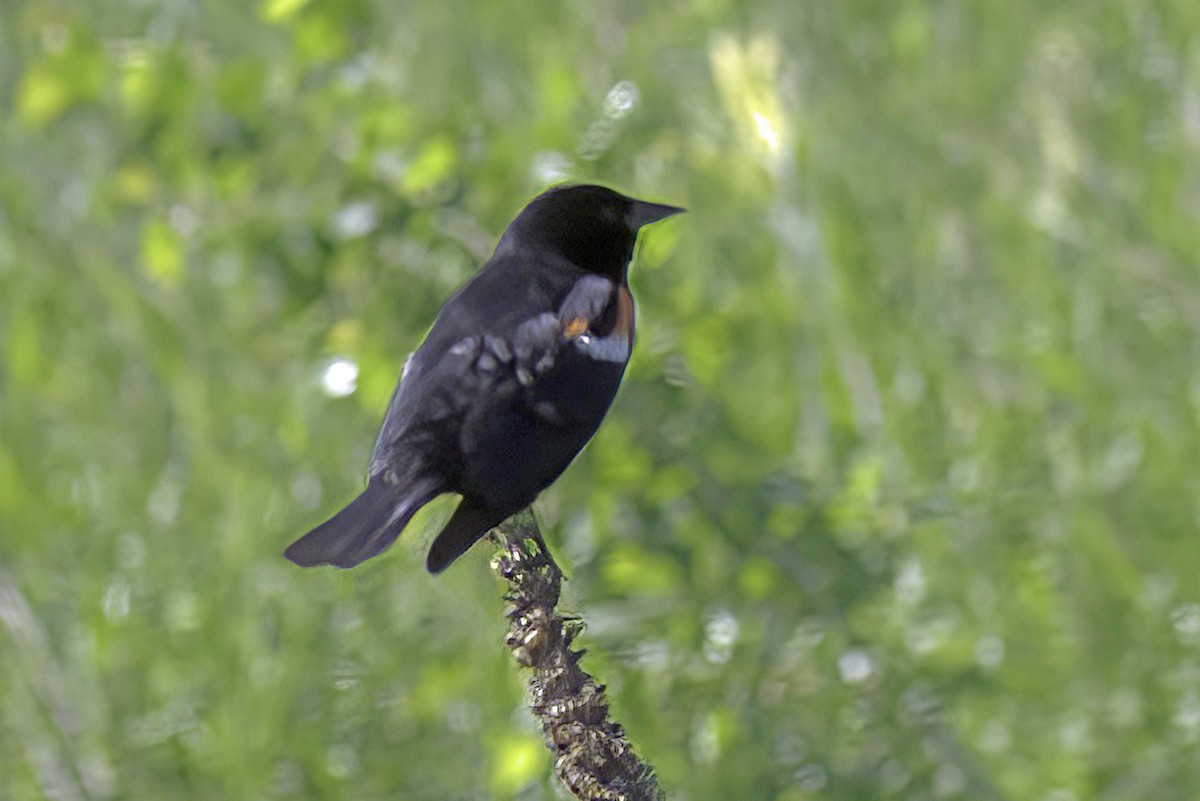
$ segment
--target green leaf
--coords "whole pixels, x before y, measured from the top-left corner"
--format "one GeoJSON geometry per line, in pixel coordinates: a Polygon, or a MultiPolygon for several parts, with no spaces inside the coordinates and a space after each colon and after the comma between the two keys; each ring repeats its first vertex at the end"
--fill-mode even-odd
{"type": "Polygon", "coordinates": [[[184,277],[184,263],[183,246],[180,236],[164,219],[152,219],[143,226],[141,246],[141,258],[144,271],[152,280],[161,285],[171,287],[179,285],[184,277]]]}

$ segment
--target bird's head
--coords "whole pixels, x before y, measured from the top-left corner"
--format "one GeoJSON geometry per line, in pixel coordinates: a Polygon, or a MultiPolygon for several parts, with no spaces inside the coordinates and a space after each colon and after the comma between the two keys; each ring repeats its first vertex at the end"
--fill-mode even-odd
{"type": "Polygon", "coordinates": [[[508,245],[526,248],[545,247],[583,268],[618,280],[624,280],[628,265],[632,257],[638,231],[643,226],[682,212],[683,208],[637,200],[602,186],[585,184],[571,184],[552,188],[532,200],[510,224],[501,241],[501,247],[508,245]]]}

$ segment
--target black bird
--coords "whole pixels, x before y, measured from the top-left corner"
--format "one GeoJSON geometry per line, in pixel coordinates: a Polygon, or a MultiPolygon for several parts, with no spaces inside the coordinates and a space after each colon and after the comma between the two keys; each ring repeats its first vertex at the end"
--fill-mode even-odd
{"type": "Polygon", "coordinates": [[[636,200],[597,185],[566,185],[550,189],[530,202],[508,226],[488,263],[442,307],[429,334],[404,366],[373,451],[367,488],[341,512],[292,544],[284,556],[302,567],[327,564],[349,569],[389,548],[418,509],[442,493],[459,493],[463,499],[427,554],[427,570],[438,574],[490,529],[527,505],[559,476],[597,430],[616,393],[634,343],[634,307],[626,276],[640,227],[681,212],[682,208],[636,200]]]}

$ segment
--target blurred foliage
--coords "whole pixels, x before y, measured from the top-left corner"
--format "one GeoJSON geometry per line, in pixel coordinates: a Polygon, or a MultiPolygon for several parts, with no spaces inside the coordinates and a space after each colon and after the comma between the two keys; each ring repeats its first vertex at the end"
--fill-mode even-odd
{"type": "Polygon", "coordinates": [[[566,603],[587,618],[588,669],[610,684],[617,716],[678,799],[1181,799],[1200,798],[1200,470],[1200,5],[1175,0],[1072,2],[631,3],[314,0],[83,3],[7,0],[0,8],[0,686],[0,797],[6,799],[549,799],[557,796],[502,638],[500,586],[487,572],[485,544],[437,580],[423,573],[421,550],[449,505],[440,503],[387,556],[353,572],[296,570],[278,556],[284,545],[355,495],[397,371],[446,296],[474,271],[507,221],[539,189],[562,178],[597,180],[692,212],[648,231],[632,279],[640,310],[639,340],[627,382],[598,438],[538,506],[571,577],[566,603]]]}

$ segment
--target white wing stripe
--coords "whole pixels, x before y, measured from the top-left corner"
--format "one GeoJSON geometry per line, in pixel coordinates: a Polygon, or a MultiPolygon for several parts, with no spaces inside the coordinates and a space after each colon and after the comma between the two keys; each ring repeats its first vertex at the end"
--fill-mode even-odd
{"type": "Polygon", "coordinates": [[[607,337],[596,337],[586,334],[580,336],[573,340],[576,347],[591,358],[598,360],[619,363],[623,363],[627,361],[630,355],[630,346],[629,339],[622,333],[614,333],[607,337]]]}

